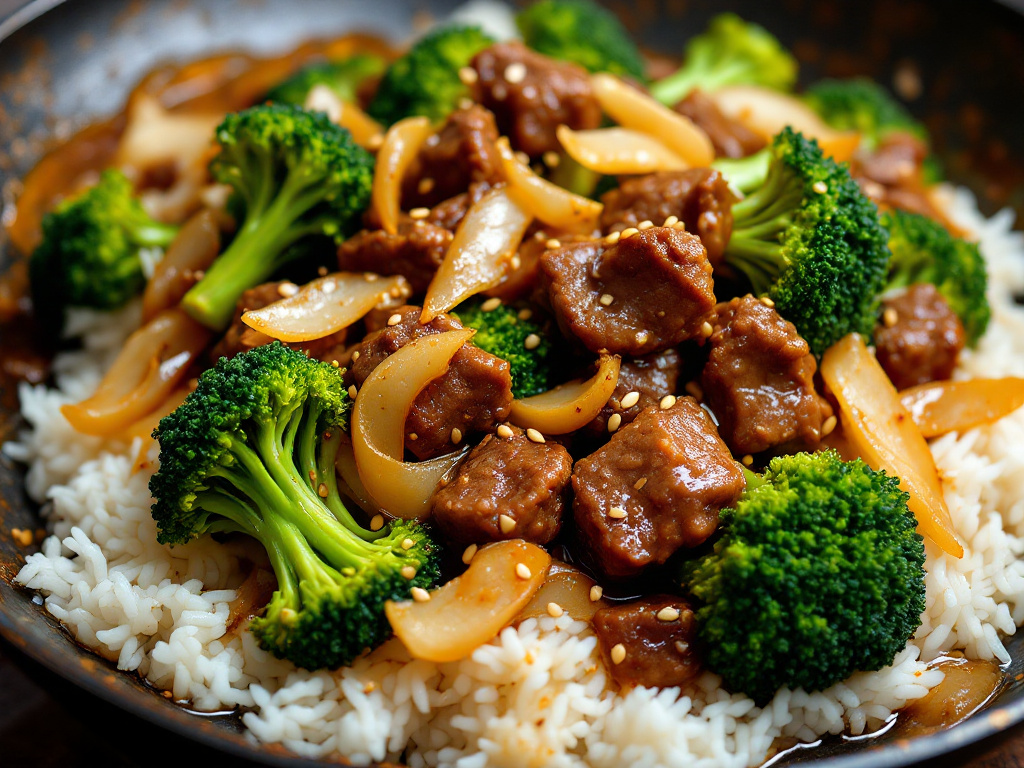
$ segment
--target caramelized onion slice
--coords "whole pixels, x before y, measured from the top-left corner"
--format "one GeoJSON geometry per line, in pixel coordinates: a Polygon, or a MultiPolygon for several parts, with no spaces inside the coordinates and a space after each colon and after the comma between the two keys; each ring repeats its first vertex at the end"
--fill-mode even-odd
{"type": "Polygon", "coordinates": [[[61,412],[76,431],[86,434],[107,436],[116,434],[161,405],[186,375],[191,365],[212,340],[210,331],[180,310],[172,309],[162,313],[131,335],[94,394],[83,402],[62,406],[61,412]]]}
{"type": "Polygon", "coordinates": [[[175,163],[179,168],[189,164],[205,153],[211,145],[215,129],[223,118],[223,113],[175,112],[167,111],[156,98],[143,92],[137,92],[132,98],[127,109],[127,123],[118,148],[115,164],[141,170],[170,162],[175,163]]]}
{"type": "Polygon", "coordinates": [[[429,285],[420,319],[420,323],[428,323],[440,314],[448,311],[467,298],[497,285],[510,270],[511,257],[515,255],[531,219],[518,195],[505,186],[490,191],[469,209],[459,226],[442,263],[429,285]]]}
{"type": "Polygon", "coordinates": [[[300,342],[324,338],[356,322],[376,307],[384,308],[395,306],[411,295],[411,289],[405,278],[400,276],[382,277],[373,273],[338,272],[316,279],[302,287],[293,295],[256,310],[248,311],[242,315],[242,321],[252,329],[272,338],[287,342],[300,342]]]}
{"type": "Polygon", "coordinates": [[[600,358],[598,371],[587,381],[575,380],[535,396],[514,400],[509,420],[525,428],[535,428],[543,434],[565,434],[581,428],[595,418],[610,398],[616,388],[620,366],[620,357],[605,355],[600,358]]]}
{"type": "Polygon", "coordinates": [[[395,123],[387,132],[377,155],[371,197],[372,205],[380,220],[382,228],[391,235],[397,232],[400,210],[403,178],[407,169],[432,131],[429,119],[425,117],[410,117],[395,123]]]}
{"type": "Polygon", "coordinates": [[[595,601],[591,599],[591,589],[597,584],[593,579],[581,571],[558,560],[552,560],[551,566],[543,584],[530,601],[517,616],[517,623],[529,618],[552,615],[551,603],[576,620],[589,622],[597,611],[610,604],[602,598],[595,601]]]}
{"type": "Polygon", "coordinates": [[[176,306],[187,292],[197,281],[193,274],[207,269],[220,252],[220,234],[215,214],[208,209],[203,209],[190,218],[184,225],[168,248],[163,258],[157,263],[152,278],[148,281],[143,296],[143,321],[148,321],[164,310],[176,306]]]}
{"type": "Polygon", "coordinates": [[[372,500],[359,476],[352,445],[347,439],[343,439],[340,443],[335,463],[335,467],[348,494],[360,507],[363,511],[371,515],[387,512],[372,500]]]}
{"type": "Polygon", "coordinates": [[[963,431],[994,422],[1008,415],[1024,405],[1024,378],[1008,377],[997,379],[974,379],[966,381],[948,381],[928,383],[901,391],[899,396],[903,405],[910,413],[924,438],[931,438],[955,431],[963,431]]]}
{"type": "Polygon", "coordinates": [[[308,110],[324,112],[332,122],[349,130],[355,142],[368,149],[383,136],[384,130],[382,125],[377,122],[356,105],[340,100],[336,93],[326,85],[318,84],[313,87],[308,94],[303,107],[308,110]]]}
{"type": "Polygon", "coordinates": [[[592,75],[591,81],[595,95],[605,113],[622,127],[636,130],[653,137],[692,167],[705,167],[711,164],[715,158],[714,148],[709,136],[689,118],[668,108],[648,95],[627,84],[615,76],[605,73],[592,75]]]}
{"type": "Polygon", "coordinates": [[[517,160],[506,137],[501,137],[497,143],[505,177],[510,187],[518,192],[518,197],[527,212],[547,225],[571,232],[590,234],[598,227],[603,207],[601,203],[575,194],[538,176],[525,164],[517,160]]]}
{"type": "Polygon", "coordinates": [[[933,457],[923,436],[904,406],[890,381],[859,335],[850,334],[828,349],[822,359],[821,372],[824,380],[839,404],[844,434],[849,443],[869,466],[899,477],[901,488],[910,494],[908,505],[916,517],[920,533],[933,541],[945,552],[955,557],[963,557],[963,548],[954,531],[933,457]]]}
{"type": "Polygon", "coordinates": [[[463,574],[430,593],[430,600],[421,601],[386,602],[385,611],[394,632],[413,657],[439,663],[467,658],[476,649],[493,638],[510,623],[542,585],[552,559],[542,548],[518,539],[489,544],[478,551],[463,574]]]}
{"type": "Polygon", "coordinates": [[[575,131],[562,124],[557,130],[557,136],[562,146],[572,159],[589,170],[608,175],[636,175],[656,172],[685,170],[691,167],[689,163],[656,139],[644,133],[628,128],[606,128],[590,130],[575,131]]]}
{"type": "Polygon", "coordinates": [[[357,471],[368,495],[378,506],[393,516],[405,519],[420,518],[428,514],[430,499],[439,482],[461,459],[468,448],[423,462],[403,462],[405,420],[417,395],[429,382],[445,373],[452,357],[475,332],[471,329],[462,329],[422,337],[401,348],[381,362],[366,379],[356,397],[352,418],[352,442],[357,471]]]}

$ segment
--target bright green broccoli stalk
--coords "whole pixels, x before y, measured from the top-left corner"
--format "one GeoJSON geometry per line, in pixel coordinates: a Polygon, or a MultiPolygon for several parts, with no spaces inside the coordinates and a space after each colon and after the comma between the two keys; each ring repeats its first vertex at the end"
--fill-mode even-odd
{"type": "Polygon", "coordinates": [[[177,227],[160,223],[152,219],[134,196],[132,184],[119,170],[107,170],[100,177],[98,183],[78,196],[63,202],[42,220],[42,241],[30,257],[29,268],[32,294],[40,319],[52,318],[55,332],[63,322],[63,310],[69,306],[89,307],[106,310],[118,308],[143,290],[145,282],[140,253],[144,248],[163,248],[171,242],[177,233],[177,227]]]}
{"type": "Polygon", "coordinates": [[[763,477],[749,484],[734,508],[721,512],[722,533],[710,553],[683,565],[683,583],[702,605],[697,610],[698,634],[708,668],[722,676],[728,688],[764,703],[781,687],[820,691],[860,670],[877,670],[891,663],[918,627],[925,604],[924,546],[898,478],[871,469],[861,461],[843,462],[834,450],[813,454],[802,453],[773,459],[763,477]]]}
{"type": "Polygon", "coordinates": [[[745,194],[752,192],[763,184],[767,176],[773,156],[771,148],[767,147],[757,152],[744,158],[718,158],[712,163],[712,167],[720,172],[734,188],[745,194]]]}
{"type": "Polygon", "coordinates": [[[182,301],[183,308],[198,321],[214,329],[223,329],[230,322],[237,300],[244,291],[264,281],[303,250],[289,247],[306,238],[333,238],[338,241],[355,229],[360,215],[369,203],[374,159],[353,141],[349,131],[332,123],[326,116],[289,105],[267,104],[228,115],[215,132],[221,150],[210,164],[214,178],[233,187],[235,204],[242,214],[236,238],[182,301]]]}
{"type": "Polygon", "coordinates": [[[303,107],[310,91],[317,85],[325,85],[344,103],[358,103],[358,88],[367,80],[382,73],[388,64],[383,58],[369,54],[358,54],[346,59],[309,65],[272,88],[261,101],[268,101],[303,107]]]}
{"type": "Polygon", "coordinates": [[[985,261],[977,244],[955,237],[941,224],[923,215],[893,209],[882,216],[882,224],[889,230],[889,244],[892,254],[887,289],[897,289],[920,283],[930,283],[934,285],[963,324],[969,346],[975,346],[987,328],[991,315],[991,309],[987,299],[987,273],[985,261]]]}
{"type": "Polygon", "coordinates": [[[643,81],[645,77],[644,62],[637,47],[614,14],[589,0],[541,0],[518,13],[516,23],[526,45],[549,57],[575,63],[592,72],[607,72],[643,81]]]}
{"type": "Polygon", "coordinates": [[[888,132],[897,131],[909,133],[928,143],[928,132],[884,87],[867,78],[853,78],[844,80],[828,79],[817,82],[809,88],[805,95],[805,100],[829,125],[840,130],[851,130],[860,132],[867,149],[874,149],[888,132]]]}
{"type": "Polygon", "coordinates": [[[674,73],[654,83],[650,89],[652,96],[670,107],[683,99],[695,88],[710,92],[728,85],[756,85],[786,91],[791,90],[796,80],[798,68],[796,60],[772,35],[759,25],[747,22],[732,13],[724,13],[712,19],[707,30],[688,41],[683,66],[674,73]]]}
{"type": "Polygon", "coordinates": [[[888,235],[879,222],[876,206],[863,194],[846,167],[824,156],[817,143],[787,128],[776,137],[771,148],[772,158],[765,182],[733,207],[733,232],[726,249],[725,261],[747,277],[755,294],[772,298],[779,314],[793,323],[817,356],[849,332],[859,332],[869,337],[875,324],[879,296],[885,280],[889,256],[888,235]]]}
{"type": "Polygon", "coordinates": [[[495,42],[478,27],[455,25],[439,29],[420,40],[403,56],[392,63],[385,73],[375,96],[368,109],[370,115],[388,126],[408,116],[423,115],[436,122],[441,121],[457,108],[459,100],[468,94],[468,89],[459,76],[460,69],[469,65],[475,55],[495,42]]]}
{"type": "Polygon", "coordinates": [[[265,547],[279,585],[264,613],[252,621],[251,630],[263,648],[308,669],[336,668],[383,641],[391,632],[383,610],[385,601],[407,599],[411,586],[431,587],[438,576],[436,551],[424,528],[399,520],[376,534],[361,528],[347,512],[338,494],[334,464],[350,405],[340,371],[275,342],[221,361],[201,375],[198,386],[174,412],[163,418],[154,434],[160,443],[159,469],[150,482],[159,542],[178,545],[206,533],[235,532],[250,535],[265,547]]]}

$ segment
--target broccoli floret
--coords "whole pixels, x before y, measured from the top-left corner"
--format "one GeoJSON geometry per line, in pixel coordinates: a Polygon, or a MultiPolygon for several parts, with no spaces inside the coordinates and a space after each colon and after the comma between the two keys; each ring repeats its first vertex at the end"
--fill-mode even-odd
{"type": "Polygon", "coordinates": [[[415,44],[405,55],[393,62],[386,71],[368,111],[370,115],[387,126],[409,116],[422,115],[434,121],[441,121],[457,108],[459,100],[468,94],[467,86],[460,79],[459,70],[468,65],[475,55],[496,42],[478,27],[456,25],[442,28],[428,35],[415,44]]]}
{"type": "Polygon", "coordinates": [[[161,543],[180,544],[206,533],[238,532],[254,537],[265,547],[279,585],[264,613],[252,621],[251,630],[263,648],[308,670],[349,664],[361,652],[382,642],[391,632],[383,610],[387,600],[407,599],[411,586],[431,587],[438,577],[437,553],[425,529],[413,522],[396,521],[376,534],[361,528],[349,514],[338,495],[334,464],[350,405],[340,371],[275,342],[220,361],[200,377],[198,386],[177,409],[160,421],[154,435],[160,442],[160,467],[149,483],[154,499],[152,510],[161,543]]]}
{"type": "Polygon", "coordinates": [[[733,229],[724,260],[749,278],[754,294],[770,296],[780,314],[794,324],[817,356],[851,331],[870,336],[875,322],[879,295],[883,287],[889,258],[888,235],[880,223],[876,206],[863,194],[846,167],[824,156],[818,144],[787,127],[774,139],[769,171],[762,185],[733,207],[733,229]]]}
{"type": "Polygon", "coordinates": [[[290,105],[268,104],[228,115],[215,132],[221,150],[211,163],[211,172],[218,181],[234,187],[233,206],[242,212],[237,237],[181,302],[184,309],[195,319],[212,328],[223,329],[230,321],[238,298],[247,289],[262,282],[302,250],[289,247],[306,238],[334,238],[337,242],[356,228],[360,214],[368,206],[373,170],[373,158],[353,141],[349,131],[334,124],[324,115],[290,105]]]}
{"type": "Polygon", "coordinates": [[[869,149],[875,148],[886,134],[892,131],[902,131],[914,135],[927,143],[928,135],[924,127],[912,117],[903,105],[896,101],[884,87],[867,78],[854,78],[844,80],[828,79],[820,81],[809,88],[805,96],[807,103],[830,125],[840,130],[852,130],[861,132],[865,146],[869,149]]]}
{"type": "Polygon", "coordinates": [[[712,163],[712,167],[720,172],[735,189],[745,194],[752,192],[762,185],[766,179],[773,155],[769,146],[747,157],[735,159],[731,158],[718,158],[712,163]]]}
{"type": "Polygon", "coordinates": [[[29,264],[31,288],[38,316],[53,318],[55,325],[62,324],[64,307],[78,306],[109,310],[117,308],[142,291],[145,283],[140,254],[143,248],[162,248],[168,245],[179,231],[177,227],[160,223],[152,219],[134,196],[131,182],[119,171],[111,169],[102,174],[97,184],[78,196],[63,202],[42,220],[42,240],[31,256],[29,264]]]}
{"type": "Polygon", "coordinates": [[[549,57],[575,63],[592,72],[607,72],[631,77],[641,81],[645,79],[644,62],[637,47],[614,14],[589,0],[542,0],[519,13],[516,18],[516,24],[527,46],[549,57]]]}
{"type": "Polygon", "coordinates": [[[526,315],[521,308],[503,303],[495,308],[483,309],[485,302],[471,301],[459,306],[455,312],[461,323],[477,331],[472,340],[473,344],[487,352],[509,362],[512,382],[512,392],[515,398],[529,397],[551,389],[553,385],[556,357],[551,334],[545,325],[537,322],[534,315],[526,315]]]}
{"type": "Polygon", "coordinates": [[[834,450],[813,454],[802,453],[773,459],[763,477],[750,484],[733,509],[721,512],[722,533],[710,553],[683,565],[683,582],[702,605],[697,609],[698,633],[708,667],[723,677],[728,689],[744,693],[763,704],[782,686],[819,691],[860,670],[876,670],[890,664],[918,627],[925,604],[924,545],[897,478],[869,468],[862,461],[844,462],[834,450]]]}
{"type": "Polygon", "coordinates": [[[798,68],[796,60],[773,35],[757,24],[747,22],[732,13],[723,13],[712,19],[707,30],[703,34],[693,37],[687,44],[683,66],[677,71],[652,85],[650,91],[656,99],[670,106],[680,102],[694,87],[709,92],[728,85],[756,85],[786,91],[791,90],[796,80],[798,68]]]}
{"type": "Polygon", "coordinates": [[[889,246],[892,253],[887,289],[904,288],[916,283],[932,283],[963,323],[969,346],[975,346],[987,328],[991,315],[991,309],[987,297],[987,268],[978,245],[953,236],[943,225],[923,215],[893,209],[882,216],[882,224],[889,230],[889,246]]]}
{"type": "Polygon", "coordinates": [[[302,69],[270,90],[261,101],[268,101],[299,106],[303,106],[310,91],[317,85],[324,85],[331,89],[342,102],[358,103],[357,91],[360,85],[368,79],[382,73],[386,67],[386,61],[381,57],[369,54],[358,54],[346,59],[313,64],[302,69]]]}

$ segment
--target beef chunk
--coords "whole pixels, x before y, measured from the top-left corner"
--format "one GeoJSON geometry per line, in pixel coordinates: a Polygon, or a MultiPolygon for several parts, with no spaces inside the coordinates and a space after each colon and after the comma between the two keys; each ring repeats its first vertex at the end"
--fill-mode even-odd
{"type": "Polygon", "coordinates": [[[338,246],[338,269],[352,271],[370,271],[385,275],[404,275],[408,280],[415,295],[425,293],[453,238],[452,232],[422,220],[415,221],[403,214],[396,234],[390,234],[381,229],[361,231],[338,246]]]}
{"type": "Polygon", "coordinates": [[[491,185],[482,182],[470,184],[469,190],[444,201],[432,208],[425,221],[436,226],[444,228],[454,233],[471,206],[476,203],[491,189],[491,185]]]}
{"type": "Polygon", "coordinates": [[[577,338],[590,350],[639,356],[665,349],[697,335],[700,331],[704,316],[714,305],[712,269],[699,238],[675,227],[654,227],[620,240],[609,248],[603,240],[580,243],[549,251],[541,259],[541,276],[552,308],[564,332],[577,338]]]}
{"type": "Polygon", "coordinates": [[[471,64],[479,76],[476,86],[477,100],[494,113],[501,134],[509,136],[514,149],[522,151],[532,157],[537,157],[548,151],[559,151],[561,147],[556,135],[557,126],[564,124],[575,130],[598,128],[601,124],[602,113],[591,87],[588,72],[577,65],[554,60],[532,51],[518,41],[496,44],[476,55],[471,64]]]}
{"type": "Polygon", "coordinates": [[[851,163],[851,175],[858,181],[866,195],[883,208],[896,208],[924,215],[945,222],[945,217],[932,203],[928,193],[928,186],[924,179],[924,163],[928,155],[928,147],[921,139],[909,133],[894,131],[885,135],[872,151],[859,153],[851,163]]]}
{"type": "Polygon", "coordinates": [[[748,295],[717,306],[712,335],[707,339],[711,350],[700,380],[706,401],[718,420],[720,435],[736,454],[753,454],[788,443],[812,446],[819,443],[823,421],[833,414],[828,402],[816,392],[813,380],[817,366],[806,341],[799,336],[794,326],[757,298],[748,295]]]}
{"type": "Polygon", "coordinates": [[[633,576],[649,565],[662,564],[681,547],[696,547],[717,529],[719,509],[732,505],[746,486],[743,473],[718,435],[708,414],[691,398],[680,398],[670,409],[647,408],[631,424],[617,431],[604,447],[576,463],[573,473],[574,517],[580,536],[596,565],[612,578],[633,576]]]}
{"type": "Polygon", "coordinates": [[[741,123],[723,114],[712,99],[696,88],[682,101],[675,106],[674,110],[689,118],[710,137],[717,157],[742,158],[753,154],[766,146],[764,139],[741,123]]]}
{"type": "Polygon", "coordinates": [[[608,402],[594,419],[587,425],[586,430],[593,435],[604,435],[607,431],[609,419],[614,413],[620,416],[620,428],[631,422],[646,408],[658,405],[664,396],[676,394],[682,361],[674,348],[661,352],[638,358],[626,359],[621,363],[617,385],[608,402]],[[631,393],[637,393],[638,398],[631,406],[623,407],[623,399],[631,393]]]}
{"type": "Polygon", "coordinates": [[[613,605],[596,611],[592,621],[593,627],[603,653],[611,662],[608,667],[613,679],[621,686],[665,687],[680,686],[697,676],[702,668],[694,647],[697,633],[697,623],[692,606],[684,599],[666,595],[656,595],[632,602],[613,605]],[[616,663],[617,653],[612,650],[620,644],[625,651],[624,657],[616,663]]]}
{"type": "Polygon", "coordinates": [[[554,442],[536,443],[527,439],[523,429],[508,427],[505,435],[488,434],[467,456],[450,482],[436,492],[432,501],[432,513],[436,525],[447,538],[460,543],[482,543],[514,538],[520,538],[539,544],[548,544],[559,532],[572,470],[572,459],[564,447],[554,442]],[[516,525],[505,532],[499,519],[503,515],[512,519],[516,525]]]}
{"type": "Polygon", "coordinates": [[[499,155],[495,143],[499,139],[494,117],[487,109],[477,104],[452,112],[442,130],[428,139],[411,164],[403,181],[403,207],[407,209],[415,207],[433,207],[450,198],[466,192],[472,183],[495,184],[503,179],[499,155]]]}
{"type": "MultiPolygon", "coordinates": [[[[452,442],[452,431],[457,428],[463,436],[489,431],[497,424],[507,419],[512,403],[510,368],[508,363],[472,345],[465,345],[453,357],[446,373],[429,384],[414,401],[406,421],[406,448],[421,460],[448,453],[455,448],[452,442]]],[[[379,363],[405,345],[421,337],[463,328],[455,318],[442,314],[424,326],[419,323],[420,307],[404,306],[391,313],[401,318],[398,323],[386,325],[368,334],[354,353],[350,373],[355,383],[360,386],[379,363]]]]}
{"type": "Polygon", "coordinates": [[[900,390],[928,382],[949,379],[956,365],[959,353],[965,342],[965,332],[959,319],[936,288],[930,284],[917,284],[883,302],[883,322],[875,330],[876,357],[896,388],[900,390]]]}
{"type": "Polygon", "coordinates": [[[684,171],[655,173],[625,180],[618,188],[603,195],[604,208],[601,218],[602,230],[607,233],[633,227],[646,220],[660,226],[669,216],[675,216],[685,224],[686,228],[700,238],[714,267],[719,264],[732,232],[732,209],[735,199],[723,176],[715,169],[697,168],[684,171]]]}

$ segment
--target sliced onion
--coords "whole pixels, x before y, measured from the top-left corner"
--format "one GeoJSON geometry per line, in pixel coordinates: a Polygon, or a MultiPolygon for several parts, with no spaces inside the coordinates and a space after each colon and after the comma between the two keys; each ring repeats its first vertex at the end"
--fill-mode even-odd
{"type": "Polygon", "coordinates": [[[377,122],[354,104],[342,101],[327,85],[319,84],[313,87],[308,94],[303,107],[308,110],[324,112],[333,123],[349,130],[355,142],[361,146],[371,148],[383,136],[384,130],[382,125],[377,122]]]}
{"type": "Polygon", "coordinates": [[[164,256],[157,264],[153,275],[147,283],[143,297],[143,321],[148,321],[164,310],[176,306],[197,280],[193,273],[205,271],[220,253],[220,235],[215,214],[208,209],[204,209],[190,218],[184,225],[168,248],[164,256]]]}
{"type": "Polygon", "coordinates": [[[348,440],[342,440],[339,447],[335,463],[335,467],[350,496],[360,507],[363,511],[370,515],[387,512],[371,498],[359,476],[352,445],[348,440]]]}
{"type": "Polygon", "coordinates": [[[444,259],[427,290],[420,322],[426,323],[472,296],[497,285],[511,269],[511,260],[522,240],[531,219],[516,195],[505,186],[490,191],[469,209],[459,226],[444,259]]]}
{"type": "Polygon", "coordinates": [[[155,410],[136,421],[119,434],[118,438],[131,445],[136,439],[140,440],[132,457],[132,475],[147,468],[150,463],[149,450],[153,439],[152,434],[162,418],[174,411],[184,400],[192,389],[186,385],[179,385],[170,394],[155,410]]]}
{"type": "Polygon", "coordinates": [[[386,602],[385,612],[394,632],[413,657],[439,663],[467,658],[476,649],[493,638],[510,623],[542,585],[551,562],[550,555],[540,547],[518,539],[491,544],[478,551],[463,574],[430,593],[429,601],[386,602]]]}
{"type": "Polygon", "coordinates": [[[605,355],[600,358],[599,368],[593,377],[585,381],[571,381],[544,393],[514,401],[511,410],[510,421],[525,428],[535,428],[543,434],[566,434],[581,428],[594,419],[606,404],[613,393],[617,384],[620,366],[620,357],[605,355]]]}
{"type": "Polygon", "coordinates": [[[211,341],[211,332],[177,308],[163,312],[130,336],[93,396],[77,404],[64,405],[60,410],[74,429],[81,433],[106,436],[116,434],[158,407],[187,374],[192,364],[211,341]]]}
{"type": "Polygon", "coordinates": [[[659,141],[644,133],[628,128],[609,128],[575,131],[564,125],[560,125],[556,132],[562,146],[572,159],[589,170],[608,175],[639,175],[662,171],[676,171],[689,169],[691,165],[659,141]]]}
{"type": "Polygon", "coordinates": [[[173,163],[179,168],[188,165],[206,152],[211,146],[215,129],[223,118],[223,113],[168,112],[154,96],[138,91],[132,98],[127,110],[127,124],[121,138],[116,158],[116,164],[141,170],[167,163],[173,163]]]}
{"type": "Polygon", "coordinates": [[[506,137],[502,137],[497,142],[506,181],[517,194],[517,199],[530,214],[547,225],[571,232],[590,234],[598,227],[603,207],[601,203],[575,194],[538,176],[525,164],[517,160],[506,137]]]}
{"type": "Polygon", "coordinates": [[[600,73],[590,77],[595,95],[605,113],[622,127],[636,130],[653,137],[692,167],[707,167],[715,160],[714,148],[709,136],[689,118],[665,106],[648,95],[627,84],[615,76],[605,73],[600,73]]]}
{"type": "Polygon", "coordinates": [[[380,220],[382,228],[390,234],[396,234],[399,220],[403,178],[408,167],[433,131],[429,119],[425,117],[410,117],[395,123],[387,132],[377,155],[372,190],[372,205],[380,220]]]}
{"type": "Polygon", "coordinates": [[[911,495],[908,505],[916,517],[920,533],[934,542],[945,552],[958,558],[963,556],[963,547],[956,537],[932,454],[923,436],[904,406],[886,374],[858,334],[850,334],[828,349],[822,359],[821,372],[825,382],[839,403],[844,434],[849,443],[870,467],[900,477],[900,487],[911,495]]]}
{"type": "Polygon", "coordinates": [[[416,397],[428,383],[446,372],[451,359],[475,332],[471,329],[462,329],[422,337],[401,348],[381,362],[366,379],[356,397],[352,420],[352,443],[358,474],[370,498],[380,507],[393,516],[405,519],[422,518],[428,514],[430,498],[440,481],[461,459],[468,448],[423,462],[403,462],[405,421],[416,397]]]}
{"type": "Polygon", "coordinates": [[[816,139],[826,155],[832,157],[838,162],[849,161],[861,142],[860,133],[853,131],[838,131],[830,126],[815,112],[797,97],[770,89],[756,86],[730,86],[707,94],[725,115],[736,120],[769,141],[784,128],[788,126],[808,137],[816,139]]]}
{"type": "Polygon", "coordinates": [[[297,293],[259,309],[245,312],[241,320],[252,329],[267,336],[286,342],[301,342],[323,338],[351,325],[375,308],[395,307],[411,295],[411,288],[403,276],[382,277],[373,273],[338,272],[316,279],[299,289],[297,293]]]}
{"type": "Polygon", "coordinates": [[[925,438],[931,438],[955,431],[963,431],[994,422],[1008,415],[1024,405],[1024,378],[1008,377],[997,379],[976,379],[965,381],[952,381],[934,382],[910,388],[900,392],[900,399],[903,405],[910,413],[925,438]]]}
{"type": "Polygon", "coordinates": [[[579,570],[557,560],[552,560],[546,579],[541,587],[516,618],[517,623],[529,618],[551,615],[551,603],[576,620],[589,622],[597,611],[610,604],[602,598],[595,601],[591,599],[591,591],[596,581],[579,570]]]}

